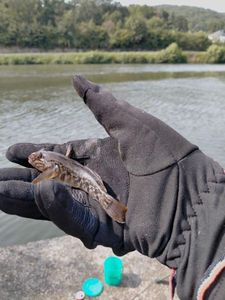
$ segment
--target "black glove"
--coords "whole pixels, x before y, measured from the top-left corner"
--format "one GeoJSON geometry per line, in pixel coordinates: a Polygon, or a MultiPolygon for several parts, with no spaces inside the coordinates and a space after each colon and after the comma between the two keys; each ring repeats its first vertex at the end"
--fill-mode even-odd
{"type": "MultiPolygon", "coordinates": [[[[81,239],[87,247],[92,248],[99,244],[111,247],[116,254],[121,255],[136,249],[143,254],[151,257],[155,257],[161,262],[171,268],[177,269],[177,280],[178,294],[181,299],[196,299],[201,279],[211,263],[220,258],[224,250],[223,228],[225,212],[224,189],[224,176],[222,168],[212,160],[203,154],[200,150],[158,119],[124,102],[117,101],[110,93],[101,91],[100,87],[93,84],[80,77],[75,77],[74,82],[75,89],[92,111],[100,123],[104,126],[110,137],[102,140],[87,140],[71,142],[74,152],[74,158],[96,171],[102,178],[110,194],[128,206],[128,210],[125,225],[119,224],[108,217],[95,200],[89,198],[84,192],[66,187],[53,181],[47,181],[37,185],[30,184],[31,180],[37,175],[37,171],[30,169],[4,169],[0,171],[0,208],[6,212],[32,218],[48,219],[52,221],[65,232],[81,239]]],[[[7,155],[8,159],[28,167],[27,157],[30,153],[42,148],[66,154],[66,145],[56,145],[44,144],[40,145],[24,144],[18,144],[9,148],[7,155]]]]}

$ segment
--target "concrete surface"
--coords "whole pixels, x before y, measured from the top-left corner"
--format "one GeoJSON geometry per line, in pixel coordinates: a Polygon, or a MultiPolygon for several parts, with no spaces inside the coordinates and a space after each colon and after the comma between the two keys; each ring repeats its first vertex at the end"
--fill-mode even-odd
{"type": "MultiPolygon", "coordinates": [[[[78,239],[67,236],[58,238],[30,243],[24,245],[2,248],[0,248],[0,300],[45,300],[75,300],[74,294],[81,289],[82,283],[87,277],[97,277],[103,281],[103,262],[106,257],[113,254],[111,250],[100,246],[93,250],[87,250],[78,239]]],[[[169,293],[168,281],[167,277],[162,284],[158,284],[154,281],[158,278],[164,277],[170,273],[169,269],[160,265],[157,261],[147,258],[136,252],[133,252],[123,257],[124,269],[123,281],[120,287],[110,287],[104,284],[104,291],[101,296],[93,299],[106,300],[162,300],[169,299],[169,293]]],[[[92,299],[87,297],[85,299],[92,299]]]]}

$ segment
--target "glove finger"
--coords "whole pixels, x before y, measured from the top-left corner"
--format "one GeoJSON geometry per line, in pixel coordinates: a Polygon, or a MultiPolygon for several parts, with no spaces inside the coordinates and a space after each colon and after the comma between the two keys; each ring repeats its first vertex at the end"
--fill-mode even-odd
{"type": "Polygon", "coordinates": [[[22,143],[18,143],[13,145],[8,148],[6,155],[7,159],[13,162],[21,165],[27,167],[32,167],[28,162],[28,156],[33,152],[35,152],[43,148],[47,151],[54,151],[65,155],[67,150],[68,145],[71,144],[73,149],[72,158],[74,158],[81,161],[81,163],[83,159],[85,159],[89,158],[89,154],[95,146],[98,140],[94,139],[87,139],[89,140],[84,140],[70,141],[66,143],[60,144],[40,143],[42,144],[22,143]]]}
{"type": "Polygon", "coordinates": [[[94,248],[93,241],[94,237],[97,230],[99,221],[97,215],[92,212],[88,204],[87,194],[79,190],[72,189],[54,181],[44,181],[39,184],[34,186],[35,192],[35,200],[40,210],[46,216],[59,227],[63,231],[82,240],[86,247],[90,248],[94,248]]]}
{"type": "Polygon", "coordinates": [[[144,125],[150,125],[154,128],[157,122],[161,122],[160,125],[162,126],[166,126],[164,123],[149,114],[148,114],[124,101],[118,101],[110,92],[102,90],[101,87],[87,80],[83,77],[78,75],[73,78],[73,84],[75,89],[80,97],[82,97],[87,105],[93,113],[98,121],[105,129],[109,134],[115,138],[119,139],[119,136],[122,135],[124,129],[129,130],[127,129],[134,130],[138,125],[137,131],[144,125]]]}
{"type": "Polygon", "coordinates": [[[3,168],[1,169],[0,170],[0,181],[16,180],[28,182],[31,182],[39,173],[37,170],[29,168],[3,168]]]}
{"type": "Polygon", "coordinates": [[[29,164],[27,159],[29,155],[33,152],[35,152],[43,148],[48,151],[56,151],[55,149],[59,150],[57,152],[63,153],[62,152],[67,148],[62,145],[62,149],[61,150],[61,145],[52,144],[48,143],[35,144],[29,143],[18,143],[9,147],[6,153],[6,156],[8,160],[26,167],[31,167],[31,165],[29,164]]]}
{"type": "Polygon", "coordinates": [[[34,199],[33,185],[27,182],[20,181],[16,180],[10,180],[6,181],[0,181],[0,209],[4,212],[8,214],[18,215],[18,216],[35,219],[39,219],[46,220],[46,217],[43,216],[37,206],[34,199]]]}
{"type": "Polygon", "coordinates": [[[87,105],[93,113],[100,124],[104,127],[108,134],[118,141],[119,151],[128,171],[136,175],[144,175],[153,173],[161,170],[175,163],[180,159],[197,148],[185,139],[175,131],[157,118],[138,109],[123,101],[118,101],[111,93],[102,91],[100,87],[88,81],[81,76],[75,76],[73,80],[74,87],[78,93],[84,100],[87,105]]]}

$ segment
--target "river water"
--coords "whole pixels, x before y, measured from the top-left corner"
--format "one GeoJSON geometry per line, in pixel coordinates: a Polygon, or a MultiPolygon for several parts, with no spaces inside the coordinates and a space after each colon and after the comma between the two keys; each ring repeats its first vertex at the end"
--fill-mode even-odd
{"type": "MultiPolygon", "coordinates": [[[[92,137],[103,137],[107,135],[96,121],[91,113],[75,93],[71,83],[72,75],[76,73],[82,74],[92,81],[98,82],[114,93],[118,98],[126,100],[132,104],[145,110],[160,118],[182,134],[193,143],[199,145],[200,149],[219,162],[225,167],[225,135],[224,131],[225,99],[225,65],[52,65],[44,66],[0,66],[0,161],[1,167],[10,167],[15,166],[6,160],[5,153],[10,145],[19,142],[46,142],[61,143],[69,140],[92,137]]],[[[64,234],[50,222],[44,222],[11,216],[0,212],[0,246],[24,243],[30,241],[58,236],[64,234]]]]}

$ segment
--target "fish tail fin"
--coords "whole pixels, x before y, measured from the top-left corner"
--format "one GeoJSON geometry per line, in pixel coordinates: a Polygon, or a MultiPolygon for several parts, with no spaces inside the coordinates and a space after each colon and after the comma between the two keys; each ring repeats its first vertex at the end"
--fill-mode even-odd
{"type": "Polygon", "coordinates": [[[102,205],[106,212],[111,218],[119,223],[125,223],[125,216],[127,211],[127,207],[123,204],[115,199],[111,196],[105,193],[101,202],[102,205]]]}

